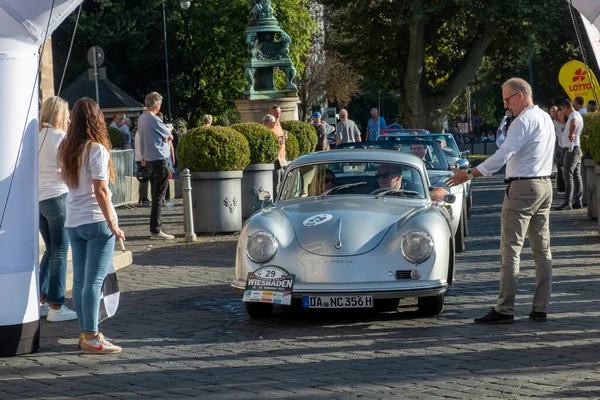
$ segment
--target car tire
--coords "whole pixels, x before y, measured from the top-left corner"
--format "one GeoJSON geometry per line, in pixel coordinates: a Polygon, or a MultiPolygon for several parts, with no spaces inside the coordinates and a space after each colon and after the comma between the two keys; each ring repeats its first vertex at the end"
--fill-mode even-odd
{"type": "Polygon", "coordinates": [[[463,252],[465,249],[465,230],[464,226],[465,222],[464,211],[461,215],[460,221],[455,236],[455,252],[458,253],[463,252]]]}
{"type": "Polygon", "coordinates": [[[265,318],[270,316],[273,310],[273,304],[263,303],[259,303],[247,302],[243,304],[245,304],[245,308],[248,315],[253,318],[265,318]]]}
{"type": "Polygon", "coordinates": [[[418,309],[420,314],[427,316],[433,316],[438,315],[442,313],[444,309],[444,294],[440,294],[436,296],[424,297],[418,298],[418,309]]]}
{"type": "Polygon", "coordinates": [[[375,300],[374,309],[377,312],[386,312],[397,311],[399,303],[399,299],[397,298],[393,298],[395,299],[379,299],[375,300]]]}
{"type": "Polygon", "coordinates": [[[473,202],[472,197],[473,197],[473,193],[471,191],[471,193],[467,198],[467,217],[470,218],[471,216],[471,210],[473,202]]]}

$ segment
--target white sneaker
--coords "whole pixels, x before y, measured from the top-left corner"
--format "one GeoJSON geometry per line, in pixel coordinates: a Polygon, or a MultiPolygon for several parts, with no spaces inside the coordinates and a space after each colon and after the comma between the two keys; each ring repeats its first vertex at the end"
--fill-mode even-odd
{"type": "Polygon", "coordinates": [[[171,240],[175,238],[175,236],[168,234],[163,231],[162,231],[158,233],[152,233],[150,237],[150,239],[155,240],[171,240]]]}
{"type": "Polygon", "coordinates": [[[47,317],[50,307],[48,303],[46,302],[44,303],[40,303],[39,308],[40,317],[47,317]]]}
{"type": "Polygon", "coordinates": [[[63,321],[76,320],[77,316],[76,312],[67,308],[63,304],[59,310],[55,310],[50,308],[47,315],[47,322],[59,322],[63,321]]]}
{"type": "Polygon", "coordinates": [[[86,340],[84,337],[81,342],[81,350],[83,353],[94,354],[105,354],[120,353],[122,350],[122,348],[110,342],[100,333],[99,333],[97,337],[91,340],[86,340]]]}

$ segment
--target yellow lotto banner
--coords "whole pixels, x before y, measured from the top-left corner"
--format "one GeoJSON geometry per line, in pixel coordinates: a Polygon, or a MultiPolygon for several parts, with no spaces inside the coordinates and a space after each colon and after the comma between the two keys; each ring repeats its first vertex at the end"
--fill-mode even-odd
{"type": "MultiPolygon", "coordinates": [[[[592,87],[585,64],[579,61],[572,60],[563,65],[559,73],[559,82],[571,100],[574,101],[575,96],[581,96],[584,100],[584,106],[590,100],[594,99],[592,87]]],[[[600,95],[600,88],[591,68],[589,72],[592,76],[592,81],[597,94],[600,95]]]]}

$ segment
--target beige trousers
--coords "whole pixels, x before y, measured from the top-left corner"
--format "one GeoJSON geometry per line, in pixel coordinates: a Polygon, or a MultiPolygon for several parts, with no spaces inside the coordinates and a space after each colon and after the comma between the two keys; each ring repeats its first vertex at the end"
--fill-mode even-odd
{"type": "Polygon", "coordinates": [[[552,202],[552,184],[550,179],[538,179],[534,180],[514,180],[507,187],[503,204],[501,220],[501,257],[500,294],[495,308],[498,313],[509,315],[513,314],[517,289],[520,259],[520,254],[526,234],[529,238],[536,269],[536,287],[533,300],[533,310],[539,312],[546,312],[550,298],[552,282],[552,259],[550,245],[549,216],[552,202]]]}

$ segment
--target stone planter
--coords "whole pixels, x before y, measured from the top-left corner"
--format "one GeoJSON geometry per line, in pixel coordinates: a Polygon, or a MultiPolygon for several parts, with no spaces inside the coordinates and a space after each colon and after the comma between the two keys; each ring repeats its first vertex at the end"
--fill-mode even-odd
{"type": "MultiPolygon", "coordinates": [[[[588,206],[587,198],[587,194],[588,182],[584,165],[584,161],[582,158],[580,165],[580,172],[582,179],[582,198],[581,202],[584,207],[588,206]]],[[[589,215],[589,210],[588,213],[589,215]]]]}
{"type": "Polygon", "coordinates": [[[242,224],[241,195],[241,179],[244,171],[226,171],[222,172],[191,172],[192,206],[194,222],[194,229],[196,233],[214,233],[235,232],[241,230],[242,224]]]}
{"type": "Polygon", "coordinates": [[[587,207],[588,217],[593,219],[598,217],[598,213],[597,192],[596,178],[594,170],[595,165],[593,160],[589,159],[585,159],[583,168],[582,175],[587,183],[587,185],[584,185],[585,189],[584,196],[587,200],[587,207]]]}
{"type": "Polygon", "coordinates": [[[242,217],[247,218],[255,212],[259,210],[261,206],[261,201],[258,200],[257,195],[260,190],[267,191],[273,196],[273,177],[274,163],[269,164],[251,164],[246,167],[243,173],[243,177],[241,182],[242,198],[242,217]]]}

